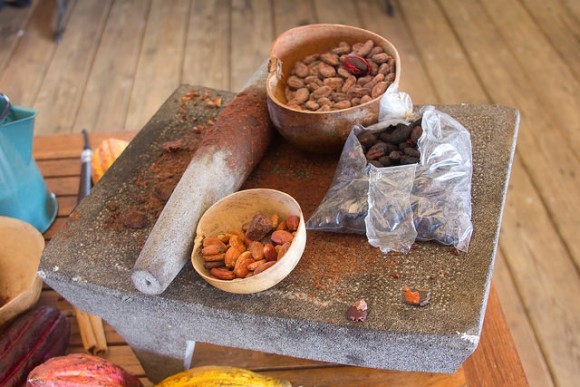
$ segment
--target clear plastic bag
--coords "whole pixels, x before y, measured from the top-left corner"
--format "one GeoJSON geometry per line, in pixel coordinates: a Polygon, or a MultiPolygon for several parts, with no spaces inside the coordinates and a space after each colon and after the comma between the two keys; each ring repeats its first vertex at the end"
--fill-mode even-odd
{"type": "Polygon", "coordinates": [[[367,128],[356,125],[347,139],[331,186],[317,209],[306,223],[307,229],[346,233],[366,234],[370,243],[384,252],[395,251],[408,252],[414,240],[433,240],[467,251],[473,229],[471,222],[471,179],[472,175],[471,146],[469,132],[459,123],[448,115],[436,110],[433,106],[427,106],[414,114],[411,100],[407,94],[398,92],[396,87],[390,87],[381,100],[380,122],[367,128]],[[379,132],[390,126],[414,121],[422,116],[421,125],[424,131],[416,144],[421,155],[419,164],[379,168],[367,164],[364,150],[357,137],[363,131],[379,132]]]}

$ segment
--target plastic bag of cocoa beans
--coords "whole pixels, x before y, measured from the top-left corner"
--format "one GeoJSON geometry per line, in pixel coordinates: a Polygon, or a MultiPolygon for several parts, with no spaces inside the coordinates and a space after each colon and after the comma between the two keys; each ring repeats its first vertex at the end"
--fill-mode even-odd
{"type": "Polygon", "coordinates": [[[459,122],[429,105],[412,114],[412,102],[406,93],[400,93],[394,88],[382,101],[380,122],[367,128],[356,125],[347,139],[332,183],[321,203],[307,223],[307,229],[343,233],[366,234],[370,243],[385,252],[392,251],[408,252],[415,240],[434,240],[466,252],[473,230],[471,222],[471,186],[472,168],[471,145],[469,133],[459,122]]]}

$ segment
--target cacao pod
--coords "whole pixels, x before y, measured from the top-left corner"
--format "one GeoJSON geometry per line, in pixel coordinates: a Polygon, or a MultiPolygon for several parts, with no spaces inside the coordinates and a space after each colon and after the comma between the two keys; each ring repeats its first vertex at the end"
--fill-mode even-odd
{"type": "Polygon", "coordinates": [[[79,353],[53,358],[38,366],[31,371],[28,377],[26,386],[59,387],[89,386],[132,387],[138,387],[143,385],[136,376],[130,374],[120,367],[105,359],[95,356],[79,353]]]}
{"type": "Polygon", "coordinates": [[[91,162],[93,183],[96,184],[108,169],[120,155],[128,145],[128,142],[114,138],[110,138],[105,140],[94,150],[91,162]]]}
{"type": "Polygon", "coordinates": [[[14,320],[2,333],[0,337],[0,386],[21,386],[26,382],[26,378],[30,371],[40,364],[53,357],[64,354],[70,338],[70,325],[67,318],[56,309],[48,306],[39,306],[23,314],[14,320]]]}
{"type": "Polygon", "coordinates": [[[238,368],[222,366],[201,366],[176,374],[165,379],[155,387],[187,387],[202,386],[207,387],[230,386],[236,386],[241,387],[245,386],[262,387],[291,387],[290,382],[260,374],[249,370],[238,368]]]}

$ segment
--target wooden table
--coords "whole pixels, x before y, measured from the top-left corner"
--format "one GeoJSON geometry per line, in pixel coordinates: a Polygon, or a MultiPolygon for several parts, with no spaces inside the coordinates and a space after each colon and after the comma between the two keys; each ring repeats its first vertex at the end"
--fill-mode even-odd
{"type": "MultiPolygon", "coordinates": [[[[429,385],[434,386],[514,386],[527,385],[527,381],[495,289],[492,283],[482,334],[478,348],[459,370],[452,375],[378,370],[313,361],[199,343],[196,347],[193,359],[194,366],[205,365],[227,365],[245,368],[290,380],[293,385],[312,386],[332,385],[351,386],[369,385],[378,386],[388,385],[407,386],[429,385]]],[[[69,135],[43,136],[35,137],[33,153],[49,189],[57,195],[59,207],[57,220],[44,235],[48,241],[63,225],[76,204],[80,170],[80,153],[84,142],[80,134],[69,135]]],[[[109,325],[105,324],[109,352],[105,357],[141,378],[146,385],[151,385],[133,352],[120,335],[109,325]]],[[[53,290],[45,285],[39,303],[57,307],[71,319],[72,333],[69,352],[84,352],[72,306],[53,290]]],[[[111,137],[130,140],[137,132],[91,133],[91,143],[94,148],[104,139],[111,137]]]]}

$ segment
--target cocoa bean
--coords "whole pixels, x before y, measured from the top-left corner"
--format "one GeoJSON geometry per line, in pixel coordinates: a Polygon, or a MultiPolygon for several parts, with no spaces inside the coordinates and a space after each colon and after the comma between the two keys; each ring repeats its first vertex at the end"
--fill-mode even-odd
{"type": "Polygon", "coordinates": [[[306,77],[309,73],[309,71],[307,65],[303,62],[299,61],[294,65],[293,72],[294,74],[301,78],[302,78],[306,77]]]}
{"type": "Polygon", "coordinates": [[[385,143],[383,142],[377,142],[377,143],[370,147],[371,148],[367,151],[366,156],[367,160],[375,160],[380,158],[386,155],[387,147],[385,143]]]}
{"type": "Polygon", "coordinates": [[[338,102],[343,101],[348,99],[347,95],[344,93],[334,92],[330,94],[330,99],[336,102],[338,102]]]}
{"type": "Polygon", "coordinates": [[[338,102],[337,102],[332,105],[333,108],[337,110],[349,108],[352,106],[350,101],[346,100],[338,102]]]}
{"type": "Polygon", "coordinates": [[[398,162],[401,158],[402,155],[400,151],[396,150],[398,151],[393,151],[389,153],[388,157],[389,157],[391,161],[396,162],[398,162]]]}
{"type": "Polygon", "coordinates": [[[325,104],[321,106],[317,111],[322,112],[331,111],[332,109],[331,110],[331,105],[329,104],[325,104]]]}
{"type": "Polygon", "coordinates": [[[384,157],[380,157],[377,161],[381,163],[383,167],[387,167],[393,164],[392,163],[391,159],[387,156],[382,156],[384,157]]]}
{"type": "Polygon", "coordinates": [[[340,42],[338,46],[338,47],[332,49],[331,52],[338,55],[343,55],[347,54],[351,52],[351,46],[346,42],[340,42]]]}
{"type": "Polygon", "coordinates": [[[331,66],[338,66],[339,64],[339,57],[337,54],[333,53],[325,53],[320,56],[320,59],[325,63],[331,66]]]}
{"type": "Polygon", "coordinates": [[[394,143],[399,144],[406,141],[409,137],[411,133],[412,128],[410,126],[403,124],[398,124],[393,132],[391,136],[391,140],[390,142],[394,143]]]}
{"type": "Polygon", "coordinates": [[[413,143],[417,144],[419,139],[422,135],[423,134],[423,130],[421,126],[415,126],[412,130],[411,132],[410,139],[413,143]]]}
{"type": "Polygon", "coordinates": [[[418,158],[420,158],[420,153],[417,149],[410,147],[403,149],[404,154],[410,156],[418,158]]]}
{"type": "Polygon", "coordinates": [[[372,147],[373,145],[377,143],[378,138],[377,134],[373,133],[369,131],[363,131],[357,135],[357,138],[360,143],[363,147],[368,148],[372,147]]]}
{"type": "Polygon", "coordinates": [[[380,65],[378,69],[378,73],[380,73],[386,76],[389,72],[389,65],[386,63],[384,63],[380,65]]]}
{"type": "Polygon", "coordinates": [[[290,104],[299,105],[307,101],[310,95],[310,91],[306,88],[302,88],[297,90],[295,94],[293,99],[288,103],[290,104]]]}
{"type": "Polygon", "coordinates": [[[320,85],[322,85],[322,80],[316,75],[310,75],[304,78],[304,82],[307,84],[312,83],[316,83],[320,85]]]}
{"type": "Polygon", "coordinates": [[[391,72],[390,74],[389,72],[385,78],[385,80],[389,85],[393,83],[396,77],[394,73],[391,72]]]}
{"type": "Polygon", "coordinates": [[[304,80],[294,75],[291,76],[287,78],[287,85],[296,90],[305,87],[304,80]]]}
{"type": "Polygon", "coordinates": [[[312,92],[313,97],[316,98],[327,97],[332,93],[332,89],[328,86],[321,86],[316,90],[312,92]]]}
{"type": "Polygon", "coordinates": [[[321,85],[315,82],[311,82],[313,83],[308,83],[306,86],[311,92],[317,90],[321,85]]]}
{"type": "Polygon", "coordinates": [[[357,79],[357,84],[361,86],[363,86],[367,83],[371,81],[373,78],[373,76],[369,75],[365,76],[364,76],[357,79]]]}
{"type": "Polygon", "coordinates": [[[256,214],[252,219],[249,226],[245,236],[254,241],[262,239],[267,234],[273,229],[271,219],[270,219],[260,214],[256,214]]]}
{"type": "Polygon", "coordinates": [[[356,54],[362,57],[366,57],[370,52],[374,46],[374,42],[373,41],[369,39],[359,48],[356,50],[356,54]]]}
{"type": "Polygon", "coordinates": [[[323,84],[330,87],[334,90],[339,92],[341,88],[344,83],[344,79],[340,77],[331,77],[323,80],[323,84]]]}
{"type": "Polygon", "coordinates": [[[369,60],[368,63],[369,61],[370,70],[369,74],[373,76],[377,75],[378,73],[378,71],[379,65],[374,62],[375,61],[369,60]]]}
{"type": "Polygon", "coordinates": [[[332,102],[329,98],[325,97],[320,97],[316,102],[320,105],[331,105],[332,103],[332,102]]]}
{"type": "Polygon", "coordinates": [[[352,76],[352,75],[347,69],[342,66],[339,66],[337,70],[338,75],[346,79],[352,76]]]}
{"type": "Polygon", "coordinates": [[[377,160],[369,160],[368,163],[372,165],[373,165],[378,168],[382,168],[383,167],[382,163],[381,163],[377,160]]]}
{"type": "Polygon", "coordinates": [[[400,164],[402,165],[415,164],[419,162],[419,158],[417,157],[410,156],[406,155],[402,155],[400,159],[400,164]]]}
{"type": "Polygon", "coordinates": [[[360,105],[361,101],[361,98],[357,97],[355,97],[350,100],[352,106],[356,106],[360,105]]]}
{"type": "Polygon", "coordinates": [[[368,102],[372,100],[372,97],[368,95],[366,95],[360,98],[360,104],[363,104],[368,102]]]}
{"type": "Polygon", "coordinates": [[[390,57],[387,53],[378,53],[380,54],[376,54],[371,57],[372,61],[380,65],[380,64],[387,63],[390,57]]]}
{"type": "Polygon", "coordinates": [[[318,110],[320,107],[320,105],[314,101],[312,100],[308,100],[304,105],[305,108],[309,110],[314,111],[318,110]]]}
{"type": "Polygon", "coordinates": [[[370,51],[369,56],[370,57],[372,58],[374,55],[379,54],[384,52],[384,49],[380,46],[376,46],[370,51]]]}
{"type": "Polygon", "coordinates": [[[318,61],[315,61],[308,65],[309,70],[309,74],[312,75],[318,76],[320,72],[320,67],[319,67],[322,62],[318,61]]]}
{"type": "Polygon", "coordinates": [[[383,82],[378,82],[372,89],[371,95],[374,99],[375,98],[383,94],[386,90],[388,85],[387,86],[387,82],[381,81],[383,82]]]}
{"type": "Polygon", "coordinates": [[[319,74],[325,78],[328,78],[336,76],[336,69],[332,66],[326,63],[322,62],[321,61],[318,67],[319,69],[319,74]]]}
{"type": "Polygon", "coordinates": [[[341,89],[341,90],[343,93],[347,93],[349,89],[355,85],[357,81],[356,77],[350,75],[346,80],[343,85],[341,89]]]}
{"type": "Polygon", "coordinates": [[[310,55],[304,58],[303,61],[304,64],[308,65],[316,61],[320,58],[320,55],[318,54],[312,54],[314,55],[310,55]]]}

